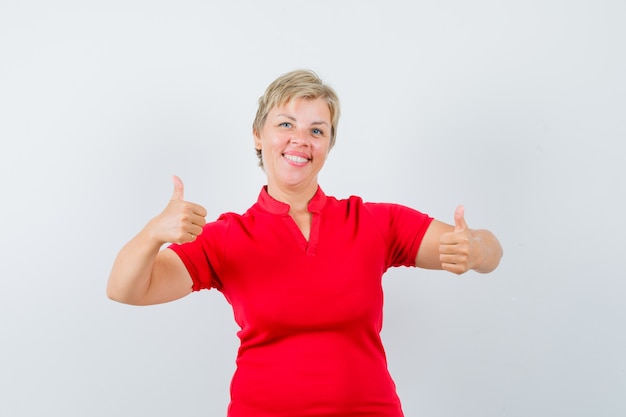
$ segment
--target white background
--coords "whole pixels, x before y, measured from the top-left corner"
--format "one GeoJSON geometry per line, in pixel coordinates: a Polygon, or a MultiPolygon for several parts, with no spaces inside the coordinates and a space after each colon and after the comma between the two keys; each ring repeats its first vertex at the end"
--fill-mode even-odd
{"type": "Polygon", "coordinates": [[[626,138],[626,3],[620,0],[410,1],[18,1],[2,0],[0,7],[0,338],[0,416],[225,416],[238,339],[230,308],[218,291],[201,292],[171,304],[140,308],[121,305],[105,298],[105,287],[112,261],[123,244],[164,207],[172,192],[172,173],[185,180],[187,199],[206,206],[211,221],[224,211],[242,212],[253,203],[264,180],[254,152],[251,130],[257,99],[274,78],[295,68],[311,68],[338,91],[343,107],[337,143],[319,180],[326,193],[340,197],[356,194],[367,200],[404,203],[450,223],[456,204],[464,203],[469,227],[492,229],[506,251],[500,269],[487,276],[471,273],[462,276],[414,269],[393,269],[384,276],[386,295],[384,341],[406,416],[453,417],[626,416],[626,289],[623,251],[626,193],[623,143],[626,138]]]}

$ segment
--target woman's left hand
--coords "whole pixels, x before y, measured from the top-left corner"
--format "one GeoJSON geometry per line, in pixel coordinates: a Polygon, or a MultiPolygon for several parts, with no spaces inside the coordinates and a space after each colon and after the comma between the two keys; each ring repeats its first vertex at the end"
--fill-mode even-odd
{"type": "Polygon", "coordinates": [[[454,214],[454,231],[441,234],[440,239],[439,252],[442,269],[458,274],[464,273],[480,264],[480,257],[481,251],[480,244],[473,235],[464,218],[464,206],[458,206],[454,214]]]}

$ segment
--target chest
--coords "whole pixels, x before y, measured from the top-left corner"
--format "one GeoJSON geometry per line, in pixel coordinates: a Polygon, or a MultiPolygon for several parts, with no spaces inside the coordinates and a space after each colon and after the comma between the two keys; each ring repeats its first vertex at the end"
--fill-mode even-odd
{"type": "Polygon", "coordinates": [[[382,296],[381,279],[385,268],[384,261],[385,247],[379,232],[366,227],[360,227],[354,219],[312,217],[310,224],[310,231],[308,240],[295,220],[288,216],[276,216],[253,224],[235,240],[229,242],[227,247],[222,290],[234,308],[236,318],[242,328],[249,327],[277,332],[307,329],[326,329],[343,326],[349,326],[366,321],[378,320],[382,312],[382,296]]]}

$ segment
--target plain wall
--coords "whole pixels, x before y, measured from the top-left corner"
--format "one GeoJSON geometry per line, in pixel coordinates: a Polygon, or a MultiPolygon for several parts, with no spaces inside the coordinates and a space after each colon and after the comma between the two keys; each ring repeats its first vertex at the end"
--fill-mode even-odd
{"type": "Polygon", "coordinates": [[[258,98],[272,79],[295,68],[311,68],[338,91],[343,107],[337,142],[319,179],[325,193],[339,197],[358,194],[366,200],[400,202],[451,223],[456,204],[464,204],[469,227],[490,229],[499,237],[506,253],[498,270],[486,276],[470,272],[460,277],[440,271],[392,269],[385,276],[385,324],[383,335],[391,370],[407,416],[456,417],[626,416],[626,286],[623,249],[626,195],[623,141],[626,137],[626,4],[623,0],[525,1],[191,1],[1,1],[0,6],[0,339],[0,416],[225,416],[238,341],[231,309],[218,291],[203,291],[170,304],[137,308],[107,300],[104,289],[113,260],[122,245],[163,209],[172,192],[171,174],[184,179],[187,199],[206,206],[211,221],[224,211],[242,212],[254,202],[265,177],[257,164],[250,130],[258,98]]]}

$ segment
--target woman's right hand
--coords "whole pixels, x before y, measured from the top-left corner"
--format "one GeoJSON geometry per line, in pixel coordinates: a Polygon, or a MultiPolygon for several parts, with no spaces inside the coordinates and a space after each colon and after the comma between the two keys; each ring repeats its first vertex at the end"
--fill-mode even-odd
{"type": "Polygon", "coordinates": [[[150,221],[148,228],[152,237],[161,244],[170,243],[180,244],[193,241],[202,233],[203,227],[206,223],[206,218],[207,212],[205,208],[197,204],[184,201],[184,185],[181,179],[177,176],[173,176],[174,190],[170,201],[164,210],[160,214],[150,221]]]}
{"type": "Polygon", "coordinates": [[[107,295],[112,299],[126,304],[141,305],[157,304],[174,300],[189,294],[192,290],[192,279],[181,259],[172,250],[160,250],[163,244],[170,243],[180,244],[193,241],[201,233],[206,222],[206,210],[200,205],[184,201],[184,187],[180,178],[173,176],[174,190],[171,199],[166,208],[154,218],[132,239],[123,247],[116,258],[112,268],[107,287],[107,295]]]}

